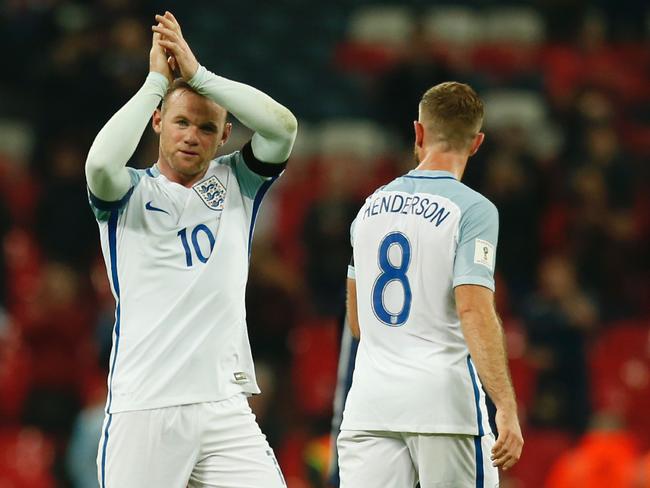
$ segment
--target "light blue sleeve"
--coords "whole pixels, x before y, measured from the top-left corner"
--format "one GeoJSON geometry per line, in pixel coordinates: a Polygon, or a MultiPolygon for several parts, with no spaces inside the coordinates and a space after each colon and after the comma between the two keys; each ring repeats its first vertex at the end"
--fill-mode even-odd
{"type": "MultiPolygon", "coordinates": [[[[353,257],[348,267],[347,277],[351,279],[356,279],[354,263],[353,257]]],[[[354,246],[354,233],[356,221],[356,217],[352,223],[350,229],[350,242],[353,249],[354,246]]]]}
{"type": "Polygon", "coordinates": [[[121,199],[114,201],[106,201],[98,198],[88,189],[89,204],[93,213],[98,221],[106,221],[109,219],[111,212],[116,210],[123,211],[127,204],[135,188],[144,174],[144,170],[137,170],[133,168],[127,167],[131,180],[131,186],[125,195],[121,199]]]}
{"type": "Polygon", "coordinates": [[[454,287],[465,284],[481,285],[495,291],[494,274],[498,236],[498,212],[496,207],[486,199],[482,200],[470,206],[461,216],[456,254],[455,258],[453,283],[454,287]]]}
{"type": "Polygon", "coordinates": [[[239,184],[242,194],[251,199],[255,199],[263,185],[269,186],[280,175],[268,176],[263,176],[251,170],[245,161],[243,151],[237,151],[230,154],[222,156],[217,159],[218,164],[225,164],[231,167],[239,184]]]}

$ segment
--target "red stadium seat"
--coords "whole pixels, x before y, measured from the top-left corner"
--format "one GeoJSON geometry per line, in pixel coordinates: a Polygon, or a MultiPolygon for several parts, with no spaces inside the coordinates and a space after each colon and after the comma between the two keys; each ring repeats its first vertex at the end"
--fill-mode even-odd
{"type": "Polygon", "coordinates": [[[620,415],[625,419],[628,428],[634,432],[644,448],[650,447],[650,390],[650,322],[646,320],[621,322],[610,324],[592,347],[590,360],[593,397],[595,409],[609,411],[620,415]]]}
{"type": "Polygon", "coordinates": [[[503,325],[508,353],[508,359],[510,371],[520,410],[523,410],[523,415],[528,411],[532,404],[536,381],[536,371],[529,363],[525,356],[526,346],[526,339],[525,332],[518,321],[512,319],[510,320],[505,320],[503,325]]]}
{"type": "Polygon", "coordinates": [[[30,428],[10,429],[0,431],[0,488],[22,488],[26,487],[35,488],[52,488],[56,486],[55,481],[51,474],[51,470],[54,458],[54,449],[51,441],[38,430],[30,428]]]}
{"type": "Polygon", "coordinates": [[[311,416],[328,416],[331,412],[334,392],[336,387],[339,339],[338,327],[335,320],[320,319],[303,324],[292,331],[290,341],[293,352],[293,381],[296,392],[296,400],[302,412],[311,416]]]}

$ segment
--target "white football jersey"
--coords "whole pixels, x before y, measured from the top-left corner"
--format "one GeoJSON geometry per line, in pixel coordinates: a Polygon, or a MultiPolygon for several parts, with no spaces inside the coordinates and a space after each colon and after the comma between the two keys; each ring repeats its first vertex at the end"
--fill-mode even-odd
{"type": "MultiPolygon", "coordinates": [[[[254,394],[260,391],[257,385],[246,326],[245,297],[251,242],[255,220],[262,198],[275,178],[259,176],[245,164],[254,158],[248,144],[243,150],[213,160],[201,181],[189,188],[170,181],[154,166],[146,170],[130,170],[133,186],[119,202],[104,202],[90,194],[91,206],[99,224],[102,250],[116,303],[116,319],[110,365],[107,413],[222,400],[239,393],[254,394]]],[[[284,165],[264,165],[276,172],[284,165]]]]}
{"type": "Polygon", "coordinates": [[[352,225],[353,264],[349,270],[349,277],[356,280],[358,313],[361,337],[357,354],[352,386],[347,399],[341,429],[479,435],[490,432],[483,389],[466,346],[455,305],[454,286],[466,284],[481,285],[494,290],[493,276],[498,230],[498,217],[496,206],[445,171],[413,170],[378,190],[367,199],[352,225]]]}

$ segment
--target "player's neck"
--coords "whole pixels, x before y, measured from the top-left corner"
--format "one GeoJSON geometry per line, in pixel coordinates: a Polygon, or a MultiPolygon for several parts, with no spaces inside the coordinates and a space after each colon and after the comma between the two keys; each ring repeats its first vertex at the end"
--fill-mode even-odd
{"type": "Polygon", "coordinates": [[[194,175],[186,175],[174,169],[159,158],[156,165],[161,174],[166,177],[170,181],[185,187],[189,188],[202,179],[207,171],[208,167],[204,170],[194,175]]]}
{"type": "Polygon", "coordinates": [[[419,160],[420,162],[416,169],[417,170],[432,170],[445,171],[450,173],[460,180],[465,170],[467,163],[467,156],[454,152],[446,152],[430,150],[430,151],[424,153],[419,160]]]}

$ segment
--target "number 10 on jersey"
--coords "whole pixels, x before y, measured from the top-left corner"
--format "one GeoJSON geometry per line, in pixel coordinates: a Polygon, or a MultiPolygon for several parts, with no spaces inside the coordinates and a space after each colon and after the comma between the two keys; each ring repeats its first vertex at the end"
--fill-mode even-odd
{"type": "Polygon", "coordinates": [[[409,317],[412,299],[411,287],[407,275],[411,257],[411,247],[407,238],[402,232],[392,232],[385,236],[379,245],[378,258],[380,273],[375,282],[372,289],[372,304],[373,312],[380,321],[386,325],[394,327],[402,326],[409,317]],[[403,303],[399,312],[395,313],[387,310],[385,303],[385,297],[387,286],[396,280],[403,289],[403,303]],[[398,267],[391,262],[389,254],[392,246],[398,246],[401,251],[401,261],[398,267]]]}
{"type": "MultiPolygon", "coordinates": [[[[194,253],[201,263],[206,263],[212,252],[215,242],[215,237],[207,226],[203,224],[199,224],[191,231],[191,240],[194,253]],[[204,252],[199,241],[199,234],[204,234],[207,238],[209,246],[208,250],[204,252]]],[[[177,234],[181,241],[185,254],[187,268],[193,266],[192,250],[188,241],[187,234],[187,228],[182,228],[177,234]]]]}

